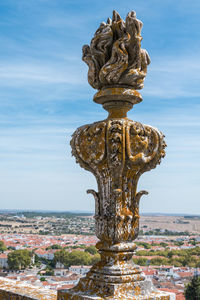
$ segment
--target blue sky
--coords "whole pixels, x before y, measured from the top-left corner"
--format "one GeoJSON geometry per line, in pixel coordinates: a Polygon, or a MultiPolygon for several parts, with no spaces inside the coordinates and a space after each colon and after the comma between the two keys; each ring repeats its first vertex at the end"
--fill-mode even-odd
{"type": "Polygon", "coordinates": [[[87,82],[87,66],[81,61],[82,45],[89,43],[100,22],[112,16],[112,10],[116,9],[124,19],[129,10],[135,10],[139,19],[144,23],[142,34],[143,38],[142,47],[148,50],[152,61],[149,67],[144,89],[141,92],[144,100],[129,113],[129,118],[157,127],[165,133],[168,146],[166,157],[156,169],[143,175],[138,188],[148,190],[150,194],[141,200],[141,212],[189,213],[200,214],[200,186],[200,72],[200,1],[142,0],[107,1],[75,0],[0,0],[0,7],[0,166],[0,189],[1,209],[38,209],[61,210],[94,210],[94,199],[85,192],[88,188],[97,188],[93,175],[80,168],[71,156],[69,143],[71,135],[78,126],[106,118],[107,114],[100,105],[93,103],[92,98],[95,92],[87,82]]]}

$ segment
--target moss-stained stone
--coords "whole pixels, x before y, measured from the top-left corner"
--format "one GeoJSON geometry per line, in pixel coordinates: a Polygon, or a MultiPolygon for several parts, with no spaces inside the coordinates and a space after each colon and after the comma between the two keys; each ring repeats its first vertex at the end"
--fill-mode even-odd
{"type": "Polygon", "coordinates": [[[51,300],[56,300],[57,298],[57,293],[58,292],[47,289],[36,286],[32,286],[28,284],[22,283],[8,279],[4,278],[0,278],[0,300],[51,300]]]}
{"type": "Polygon", "coordinates": [[[153,292],[150,294],[145,296],[145,295],[130,296],[124,297],[124,295],[115,297],[98,297],[97,295],[93,295],[91,296],[86,294],[81,294],[81,292],[74,293],[69,290],[59,290],[58,293],[58,300],[175,300],[176,298],[175,294],[171,293],[163,292],[161,291],[153,292]]]}

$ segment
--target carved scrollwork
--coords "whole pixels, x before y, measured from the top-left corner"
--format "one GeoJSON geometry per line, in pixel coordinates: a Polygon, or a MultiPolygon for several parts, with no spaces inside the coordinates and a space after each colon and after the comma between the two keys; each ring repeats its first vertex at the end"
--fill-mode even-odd
{"type": "Polygon", "coordinates": [[[98,215],[100,214],[100,202],[99,193],[92,189],[88,189],[87,192],[88,194],[92,194],[94,196],[95,202],[95,214],[98,215]]]}
{"type": "Polygon", "coordinates": [[[144,125],[137,122],[130,122],[126,128],[126,143],[127,153],[130,160],[132,164],[137,165],[145,165],[157,158],[156,163],[159,163],[160,156],[165,156],[163,145],[164,147],[163,140],[163,135],[156,129],[150,126],[144,125]]]}
{"type": "Polygon", "coordinates": [[[148,195],[148,192],[144,190],[143,190],[139,192],[138,191],[133,202],[134,204],[134,213],[136,218],[139,218],[139,206],[140,200],[143,195],[148,195]]]}
{"type": "Polygon", "coordinates": [[[124,138],[123,133],[123,122],[118,120],[114,121],[110,121],[108,124],[107,137],[107,147],[108,159],[110,168],[115,168],[121,166],[123,158],[123,142],[124,138]]]}
{"type": "Polygon", "coordinates": [[[141,174],[153,168],[159,163],[161,158],[165,155],[164,149],[166,145],[163,139],[163,134],[153,127],[126,119],[108,119],[103,121],[81,127],[77,130],[73,136],[71,145],[72,145],[73,152],[81,166],[88,170],[93,172],[97,180],[98,186],[98,193],[93,190],[87,190],[95,197],[95,209],[96,231],[97,236],[101,239],[105,239],[111,243],[127,240],[131,241],[137,236],[139,229],[139,201],[142,195],[147,194],[146,190],[137,193],[137,183],[141,174]]]}

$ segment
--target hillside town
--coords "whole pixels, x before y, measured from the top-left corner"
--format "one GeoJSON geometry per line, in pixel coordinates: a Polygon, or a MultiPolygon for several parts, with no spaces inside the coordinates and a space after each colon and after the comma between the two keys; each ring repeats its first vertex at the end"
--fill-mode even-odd
{"type": "MultiPolygon", "coordinates": [[[[15,233],[17,232],[8,233],[1,229],[0,238],[0,276],[41,287],[45,287],[54,290],[71,288],[76,285],[80,278],[85,275],[93,264],[99,260],[99,255],[95,247],[98,238],[91,234],[66,234],[54,235],[46,234],[15,233]],[[27,264],[20,263],[18,254],[22,256],[27,253],[31,256],[27,264]]],[[[141,266],[142,271],[151,280],[158,289],[165,291],[170,291],[176,293],[176,300],[184,299],[184,290],[186,285],[194,275],[200,275],[200,238],[198,234],[180,235],[179,233],[170,235],[154,235],[146,234],[140,235],[136,241],[137,249],[133,259],[135,263],[141,266]]],[[[74,223],[80,223],[80,216],[77,221],[74,216],[74,223]]],[[[24,220],[26,219],[23,215],[19,220],[24,220]]],[[[39,223],[42,219],[37,216],[39,223]]]]}

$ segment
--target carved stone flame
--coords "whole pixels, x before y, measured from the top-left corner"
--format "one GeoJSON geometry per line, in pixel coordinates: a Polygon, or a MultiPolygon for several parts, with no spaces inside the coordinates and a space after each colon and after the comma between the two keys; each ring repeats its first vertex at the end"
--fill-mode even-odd
{"type": "Polygon", "coordinates": [[[83,60],[89,65],[88,78],[89,84],[96,89],[100,89],[105,86],[119,85],[132,87],[135,89],[139,89],[143,88],[143,84],[147,71],[147,65],[150,64],[150,59],[146,50],[141,48],[141,31],[143,24],[141,21],[136,18],[136,13],[133,11],[129,12],[124,23],[117,11],[114,11],[112,20],[108,18],[107,23],[102,22],[96,32],[89,47],[88,45],[83,46],[83,60]]]}

